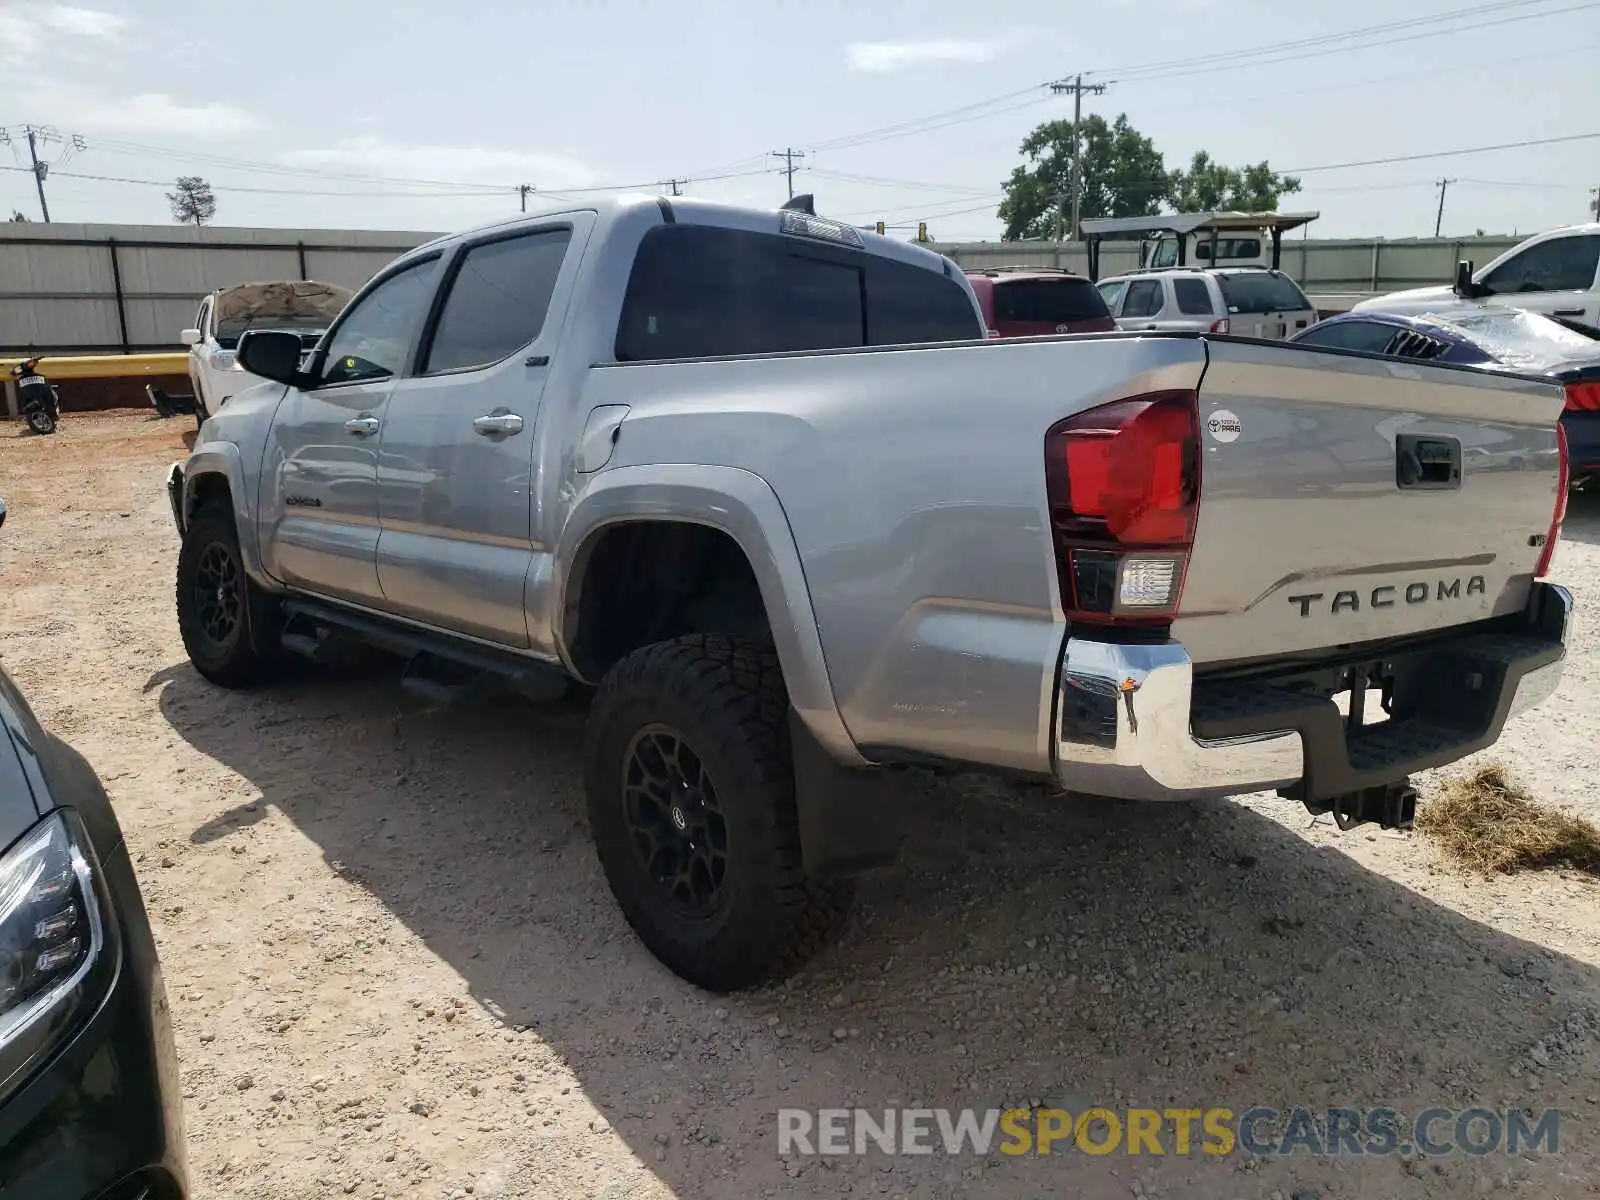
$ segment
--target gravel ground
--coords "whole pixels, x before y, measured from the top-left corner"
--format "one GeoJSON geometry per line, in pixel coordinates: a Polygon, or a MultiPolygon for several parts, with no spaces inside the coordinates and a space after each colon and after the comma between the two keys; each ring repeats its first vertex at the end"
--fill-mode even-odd
{"type": "MultiPolygon", "coordinates": [[[[1418,838],[1360,830],[1347,835],[1272,796],[1193,806],[1106,805],[971,778],[905,780],[921,816],[900,866],[867,882],[847,936],[796,981],[722,999],[679,983],[639,947],[610,899],[584,831],[578,751],[582,706],[490,702],[465,710],[419,710],[383,675],[326,677],[249,695],[210,688],[186,664],[172,614],[176,539],[160,483],[185,424],[126,414],[68,417],[53,439],[0,431],[0,491],[11,510],[0,538],[0,653],[43,719],[96,765],[118,808],[156,929],[176,1021],[192,1173],[200,1200],[322,1197],[875,1195],[1286,1198],[1600,1195],[1600,885],[1561,871],[1485,883],[1448,874],[1418,838]],[[1486,1159],[1030,1156],[779,1160],[774,1113],[779,1107],[996,1106],[1034,1103],[1223,1106],[1555,1106],[1564,1114],[1560,1154],[1486,1159]]],[[[1560,695],[1509,729],[1496,752],[1537,794],[1600,820],[1591,717],[1598,675],[1591,629],[1581,629],[1560,695]]],[[[1587,610],[1600,601],[1600,501],[1579,498],[1556,567],[1587,610]]]]}

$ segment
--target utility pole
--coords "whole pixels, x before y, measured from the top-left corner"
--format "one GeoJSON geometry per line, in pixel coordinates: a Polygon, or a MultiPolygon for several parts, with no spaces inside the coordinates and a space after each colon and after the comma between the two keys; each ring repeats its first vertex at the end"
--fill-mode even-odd
{"type": "Polygon", "coordinates": [[[786,165],[782,172],[787,176],[787,187],[789,199],[793,199],[794,194],[793,183],[793,177],[798,168],[795,164],[795,160],[805,158],[805,153],[787,147],[786,150],[770,152],[772,157],[784,158],[786,165]]]}
{"type": "Polygon", "coordinates": [[[1449,185],[1458,180],[1449,178],[1442,178],[1436,182],[1439,189],[1439,203],[1436,217],[1435,238],[1441,237],[1442,217],[1444,209],[1446,192],[1449,185]]]}
{"type": "Polygon", "coordinates": [[[48,163],[41,162],[38,157],[35,128],[30,125],[25,127],[27,140],[44,223],[51,223],[44,188],[44,181],[48,172],[48,163]]]}
{"type": "Polygon", "coordinates": [[[536,188],[532,185],[524,183],[519,185],[517,189],[520,197],[521,211],[526,214],[527,208],[527,199],[530,193],[536,191],[536,188]]]}
{"type": "Polygon", "coordinates": [[[675,197],[682,196],[681,185],[685,185],[690,181],[686,178],[680,179],[675,178],[662,181],[659,185],[670,188],[670,194],[675,197]]]}
{"type": "MultiPolygon", "coordinates": [[[[1108,84],[1085,84],[1081,72],[1072,82],[1063,81],[1050,84],[1051,90],[1058,95],[1071,91],[1074,98],[1072,179],[1071,183],[1072,219],[1071,228],[1073,240],[1077,241],[1083,188],[1082,167],[1082,152],[1079,134],[1081,122],[1081,104],[1084,93],[1102,94],[1106,91],[1108,84]]],[[[1061,214],[1058,213],[1058,241],[1063,240],[1061,236],[1061,214]]]]}

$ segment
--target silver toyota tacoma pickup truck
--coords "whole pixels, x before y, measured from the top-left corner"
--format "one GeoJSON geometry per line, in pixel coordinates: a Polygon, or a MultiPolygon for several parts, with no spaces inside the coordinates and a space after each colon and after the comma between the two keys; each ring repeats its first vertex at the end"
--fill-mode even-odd
{"type": "Polygon", "coordinates": [[[511,221],[429,243],[399,258],[356,295],[304,366],[296,336],[252,332],[238,349],[246,369],[266,379],[209,420],[167,483],[182,544],[175,596],[183,640],[198,672],[227,688],[264,682],[289,652],[320,660],[372,645],[403,655],[406,684],[442,698],[492,679],[537,698],[595,686],[584,751],[589,814],[601,864],[624,914],[651,951],[684,978],[718,991],[769,980],[813,953],[841,920],[855,873],[890,859],[909,815],[878,777],[895,765],[977,765],[1096,796],[1172,801],[1272,789],[1340,821],[1405,825],[1415,802],[1406,777],[1494,743],[1507,719],[1550,694],[1561,673],[1572,601],[1546,575],[1566,500],[1558,387],[1499,374],[1217,336],[1108,334],[988,341],[963,274],[944,258],[794,209],[764,212],[641,196],[511,221]]]}

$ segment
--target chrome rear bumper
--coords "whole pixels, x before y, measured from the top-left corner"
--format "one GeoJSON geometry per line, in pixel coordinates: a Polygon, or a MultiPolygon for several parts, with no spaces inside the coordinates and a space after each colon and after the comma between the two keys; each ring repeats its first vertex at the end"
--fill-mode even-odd
{"type": "Polygon", "coordinates": [[[1194,670],[1187,651],[1178,643],[1125,645],[1070,638],[1061,671],[1056,766],[1058,782],[1074,791],[1140,800],[1176,800],[1284,787],[1302,778],[1304,757],[1302,736],[1293,729],[1214,742],[1197,739],[1190,730],[1194,670]]]}
{"type": "Polygon", "coordinates": [[[1241,730],[1233,736],[1204,738],[1194,732],[1197,703],[1193,664],[1180,643],[1126,644],[1069,637],[1058,680],[1054,770],[1059,783],[1072,791],[1138,800],[1180,800],[1286,788],[1328,794],[1395,781],[1414,771],[1454,761],[1496,741],[1506,720],[1548,699],[1561,682],[1573,599],[1565,587],[1535,582],[1522,629],[1491,634],[1464,632],[1460,640],[1416,651],[1408,668],[1414,718],[1369,728],[1363,741],[1346,743],[1342,719],[1332,701],[1260,685],[1260,703],[1246,705],[1244,715],[1219,724],[1241,730]],[[1274,712],[1274,692],[1284,701],[1274,712]]]}

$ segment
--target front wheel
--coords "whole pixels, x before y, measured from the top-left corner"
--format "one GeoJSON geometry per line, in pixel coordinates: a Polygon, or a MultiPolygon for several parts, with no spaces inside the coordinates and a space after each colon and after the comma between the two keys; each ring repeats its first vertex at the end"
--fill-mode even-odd
{"type": "Polygon", "coordinates": [[[222,505],[205,504],[193,514],[184,536],[178,561],[176,599],[179,628],[188,656],[199,673],[212,682],[230,688],[246,687],[266,681],[276,675],[283,654],[277,640],[282,620],[276,600],[253,583],[245,572],[232,514],[222,505]]]}
{"type": "Polygon", "coordinates": [[[851,880],[809,880],[803,870],[787,722],[787,697],[776,657],[769,647],[719,635],[692,635],[642,648],[616,664],[600,685],[589,718],[585,749],[586,787],[591,828],[603,870],[627,920],[653,954],[683,979],[719,993],[751,986],[782,976],[818,951],[841,922],[852,894],[851,880]]]}

